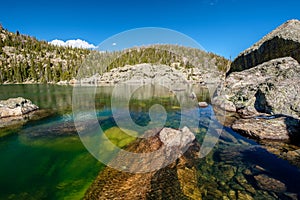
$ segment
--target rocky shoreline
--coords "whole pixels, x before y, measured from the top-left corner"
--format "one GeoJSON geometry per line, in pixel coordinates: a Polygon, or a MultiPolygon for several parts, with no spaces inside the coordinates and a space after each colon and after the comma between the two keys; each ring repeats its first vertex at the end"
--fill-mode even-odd
{"type": "Polygon", "coordinates": [[[252,68],[239,72],[233,72],[225,80],[224,86],[215,100],[217,105],[229,112],[235,112],[242,118],[232,124],[233,129],[255,139],[289,140],[295,141],[298,137],[293,137],[299,134],[299,125],[300,113],[299,111],[300,99],[298,95],[300,92],[300,66],[297,61],[290,57],[285,57],[272,60],[252,68]],[[259,128],[260,133],[256,133],[259,128]]]}
{"type": "Polygon", "coordinates": [[[231,67],[222,86],[220,86],[213,101],[218,109],[226,110],[228,116],[227,125],[242,135],[255,140],[262,144],[266,149],[280,157],[288,160],[295,165],[300,166],[299,161],[300,156],[297,152],[299,148],[300,144],[300,73],[299,54],[294,53],[300,51],[300,20],[290,20],[277,28],[251,47],[243,52],[232,62],[231,67]],[[281,148],[285,144],[289,145],[292,144],[297,145],[297,149],[281,148]],[[275,141],[277,145],[273,145],[275,141]]]}

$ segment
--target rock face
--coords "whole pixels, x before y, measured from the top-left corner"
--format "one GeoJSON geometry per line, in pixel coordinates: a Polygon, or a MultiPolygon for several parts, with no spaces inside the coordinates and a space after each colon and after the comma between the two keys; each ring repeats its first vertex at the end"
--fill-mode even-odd
{"type": "Polygon", "coordinates": [[[222,107],[231,109],[227,111],[234,111],[234,107],[243,116],[253,116],[260,113],[277,114],[283,114],[292,116],[296,118],[300,118],[300,96],[299,98],[300,90],[300,66],[297,61],[290,57],[283,58],[280,58],[269,61],[250,69],[239,72],[235,72],[229,75],[226,79],[223,90],[223,95],[219,99],[223,98],[225,103],[230,102],[234,104],[234,106],[224,106],[222,107]]]}
{"type": "Polygon", "coordinates": [[[103,75],[96,74],[91,77],[87,78],[81,79],[81,83],[106,84],[113,84],[125,82],[134,83],[149,83],[153,82],[166,83],[204,83],[201,70],[197,68],[188,69],[177,67],[178,69],[166,65],[152,64],[143,63],[143,64],[132,65],[128,65],[121,67],[115,68],[107,72],[103,73],[103,75]]]}
{"type": "Polygon", "coordinates": [[[245,70],[256,66],[262,63],[273,59],[282,57],[291,56],[299,62],[300,60],[300,20],[290,20],[280,26],[264,37],[259,41],[251,47],[245,50],[244,52],[240,53],[238,57],[234,60],[228,73],[245,70]]]}
{"type": "Polygon", "coordinates": [[[19,97],[17,98],[12,98],[5,100],[1,100],[0,103],[0,118],[14,117],[19,116],[30,113],[31,112],[38,109],[38,106],[37,106],[30,101],[30,100],[22,98],[23,97],[19,97]]]}
{"type": "Polygon", "coordinates": [[[239,72],[233,72],[228,76],[220,93],[221,95],[217,97],[215,102],[222,108],[228,111],[232,112],[236,111],[242,119],[238,119],[232,124],[232,128],[236,131],[248,137],[260,140],[264,139],[298,141],[300,133],[300,96],[300,65],[296,60],[290,57],[285,57],[271,60],[250,69],[239,72]]]}

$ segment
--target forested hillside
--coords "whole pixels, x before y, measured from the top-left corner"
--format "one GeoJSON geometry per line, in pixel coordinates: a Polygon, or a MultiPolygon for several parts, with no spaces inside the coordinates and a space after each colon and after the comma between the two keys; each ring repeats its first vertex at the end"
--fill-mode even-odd
{"type": "Polygon", "coordinates": [[[33,83],[55,83],[61,81],[68,81],[77,76],[78,70],[84,63],[85,70],[81,76],[91,76],[97,73],[101,74],[114,68],[129,65],[144,63],[164,64],[175,67],[192,68],[196,65],[202,69],[209,70],[217,70],[223,72],[227,70],[230,63],[228,60],[220,56],[197,49],[174,45],[154,45],[143,47],[137,47],[115,52],[101,52],[93,50],[77,48],[54,46],[45,41],[40,41],[30,36],[20,34],[19,32],[13,33],[5,29],[0,24],[0,83],[22,83],[26,82],[33,83]]]}
{"type": "Polygon", "coordinates": [[[40,82],[44,83],[51,82],[56,82],[60,80],[68,80],[75,76],[79,66],[83,60],[90,52],[90,50],[67,47],[60,47],[48,44],[46,41],[39,41],[33,37],[21,34],[17,31],[16,33],[12,33],[0,26],[0,83],[10,82],[13,83],[19,83],[28,81],[33,82],[40,82]]]}

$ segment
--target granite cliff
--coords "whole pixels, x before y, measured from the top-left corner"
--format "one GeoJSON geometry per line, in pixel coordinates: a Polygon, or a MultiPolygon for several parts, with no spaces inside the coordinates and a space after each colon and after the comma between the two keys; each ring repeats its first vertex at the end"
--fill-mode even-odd
{"type": "Polygon", "coordinates": [[[240,71],[254,67],[264,62],[277,58],[290,56],[297,60],[299,63],[300,59],[300,21],[295,19],[294,20],[290,20],[286,22],[268,34],[252,46],[239,54],[237,58],[233,62],[229,71],[227,74],[229,74],[233,72],[240,71]]]}

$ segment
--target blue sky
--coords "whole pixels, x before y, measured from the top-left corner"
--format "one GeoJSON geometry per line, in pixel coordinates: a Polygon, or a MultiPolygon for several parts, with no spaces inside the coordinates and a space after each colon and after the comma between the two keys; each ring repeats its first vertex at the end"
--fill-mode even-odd
{"type": "Polygon", "coordinates": [[[9,30],[14,32],[18,29],[21,33],[34,36],[39,39],[50,41],[54,39],[60,39],[64,40],[80,38],[96,45],[111,36],[130,29],[142,27],[160,27],[172,29],[188,35],[199,43],[208,51],[222,55],[228,58],[237,56],[239,52],[250,46],[266,34],[287,20],[295,18],[300,20],[300,0],[293,1],[287,0],[283,1],[233,0],[186,0],[182,1],[174,0],[159,0],[133,1],[117,0],[93,1],[89,0],[75,1],[64,1],[60,0],[44,1],[37,0],[25,1],[1,1],[0,23],[9,30]]]}

